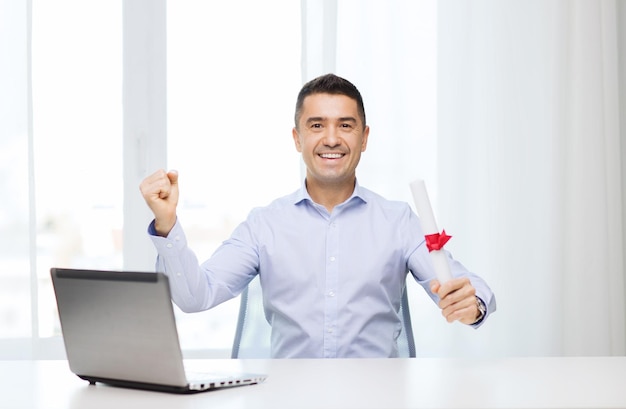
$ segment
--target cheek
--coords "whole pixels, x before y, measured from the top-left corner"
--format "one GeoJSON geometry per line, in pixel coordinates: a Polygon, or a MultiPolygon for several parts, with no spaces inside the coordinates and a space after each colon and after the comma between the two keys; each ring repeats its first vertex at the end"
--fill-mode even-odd
{"type": "Polygon", "coordinates": [[[310,154],[314,151],[316,144],[316,140],[313,138],[301,137],[303,138],[299,138],[298,144],[298,148],[299,152],[306,154],[310,154]]]}

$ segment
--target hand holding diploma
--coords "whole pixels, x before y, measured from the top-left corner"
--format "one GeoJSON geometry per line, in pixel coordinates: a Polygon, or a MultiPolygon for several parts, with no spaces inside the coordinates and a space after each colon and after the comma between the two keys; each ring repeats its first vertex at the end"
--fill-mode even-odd
{"type": "Polygon", "coordinates": [[[419,179],[410,184],[414,200],[428,249],[432,259],[437,279],[431,282],[431,291],[440,297],[439,307],[442,309],[442,313],[448,322],[459,321],[466,324],[475,323],[478,316],[478,309],[475,293],[475,289],[468,278],[452,278],[449,264],[443,246],[452,237],[447,235],[443,229],[440,234],[438,229],[426,189],[424,181],[419,179]]]}

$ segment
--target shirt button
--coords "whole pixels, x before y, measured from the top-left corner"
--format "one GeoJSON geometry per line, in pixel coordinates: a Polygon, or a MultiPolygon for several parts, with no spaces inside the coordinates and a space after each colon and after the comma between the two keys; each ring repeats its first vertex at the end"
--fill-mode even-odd
{"type": "Polygon", "coordinates": [[[331,262],[333,262],[337,259],[333,256],[331,256],[330,259],[331,262]]]}
{"type": "Polygon", "coordinates": [[[332,328],[328,328],[327,331],[328,333],[332,333],[333,331],[333,329],[332,328]]]}
{"type": "Polygon", "coordinates": [[[177,236],[173,239],[176,241],[180,241],[180,236],[177,236]]]}
{"type": "Polygon", "coordinates": [[[331,291],[327,294],[331,297],[334,297],[335,295],[334,291],[331,291]]]}
{"type": "Polygon", "coordinates": [[[173,246],[173,244],[171,243],[169,243],[165,246],[168,248],[172,248],[173,246]]]}

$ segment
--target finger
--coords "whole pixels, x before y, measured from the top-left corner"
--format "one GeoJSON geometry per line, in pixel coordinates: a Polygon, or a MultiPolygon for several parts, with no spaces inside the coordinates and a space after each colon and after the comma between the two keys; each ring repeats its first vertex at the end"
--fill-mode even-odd
{"type": "Polygon", "coordinates": [[[444,309],[459,303],[464,303],[466,300],[475,301],[475,290],[471,287],[464,287],[464,288],[449,294],[444,298],[440,300],[439,304],[440,308],[444,309]]]}
{"type": "Polygon", "coordinates": [[[176,170],[170,170],[167,174],[167,176],[171,184],[177,184],[178,182],[178,171],[176,170]]]}
{"type": "Polygon", "coordinates": [[[168,186],[168,198],[171,198],[171,202],[177,203],[178,201],[179,190],[178,189],[178,173],[176,170],[172,170],[167,173],[166,177],[168,186]]]}
{"type": "Polygon", "coordinates": [[[172,185],[168,176],[164,171],[160,171],[146,178],[140,185],[140,190],[144,198],[148,203],[168,198],[172,192],[172,185]]]}
{"type": "Polygon", "coordinates": [[[469,283],[469,279],[465,277],[459,278],[454,278],[445,282],[441,286],[440,291],[444,297],[448,294],[453,292],[461,288],[466,284],[469,283]]]}
{"type": "MultiPolygon", "coordinates": [[[[442,298],[440,299],[439,306],[443,309],[467,299],[471,300],[475,300],[475,296],[476,292],[475,289],[468,280],[459,288],[454,287],[455,289],[447,294],[442,298]]],[[[441,289],[440,292],[444,292],[441,289]]]]}
{"type": "Polygon", "coordinates": [[[437,279],[433,279],[430,283],[430,289],[433,294],[438,294],[441,285],[437,279]]]}
{"type": "Polygon", "coordinates": [[[464,323],[473,323],[478,313],[476,303],[475,297],[466,298],[459,302],[451,305],[442,310],[442,313],[448,322],[453,322],[457,320],[464,323]]]}
{"type": "Polygon", "coordinates": [[[439,294],[442,299],[465,289],[468,287],[471,287],[471,283],[469,279],[465,277],[460,278],[456,278],[448,281],[442,284],[439,290],[439,294]]]}
{"type": "Polygon", "coordinates": [[[156,174],[152,184],[152,190],[157,197],[161,199],[167,199],[172,193],[173,185],[177,184],[178,176],[177,172],[171,171],[166,173],[163,169],[156,174]]]}
{"type": "Polygon", "coordinates": [[[141,192],[145,195],[159,191],[163,183],[163,179],[167,179],[165,171],[161,169],[148,176],[141,182],[140,187],[141,192]]]}
{"type": "Polygon", "coordinates": [[[471,307],[466,307],[462,309],[451,310],[453,311],[443,310],[444,312],[443,314],[447,322],[451,323],[457,321],[463,322],[467,321],[467,317],[471,314],[471,307]]]}
{"type": "Polygon", "coordinates": [[[145,178],[144,181],[147,184],[151,184],[161,180],[166,177],[166,173],[163,169],[159,169],[150,175],[145,178]]]}
{"type": "Polygon", "coordinates": [[[158,197],[162,199],[165,199],[170,196],[172,186],[168,179],[166,178],[167,179],[161,181],[161,183],[159,183],[155,186],[157,187],[156,192],[158,193],[158,197]]]}

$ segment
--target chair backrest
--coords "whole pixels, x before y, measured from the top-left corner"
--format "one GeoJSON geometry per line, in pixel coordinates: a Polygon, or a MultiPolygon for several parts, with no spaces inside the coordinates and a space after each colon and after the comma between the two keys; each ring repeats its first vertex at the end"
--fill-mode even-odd
{"type": "Polygon", "coordinates": [[[234,341],[231,353],[231,358],[270,358],[270,347],[271,327],[266,318],[264,313],[262,293],[259,276],[257,275],[248,285],[241,294],[240,308],[234,341]]]}
{"type": "MultiPolygon", "coordinates": [[[[230,358],[270,358],[270,341],[271,327],[267,321],[264,312],[260,281],[258,276],[253,279],[242,293],[238,321],[230,358]]],[[[416,353],[406,286],[403,291],[400,311],[403,327],[398,341],[399,357],[415,357],[416,353]]]]}

